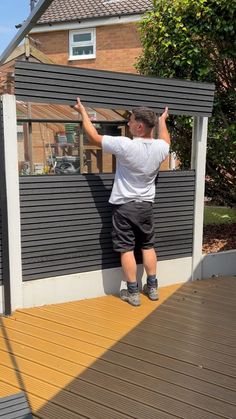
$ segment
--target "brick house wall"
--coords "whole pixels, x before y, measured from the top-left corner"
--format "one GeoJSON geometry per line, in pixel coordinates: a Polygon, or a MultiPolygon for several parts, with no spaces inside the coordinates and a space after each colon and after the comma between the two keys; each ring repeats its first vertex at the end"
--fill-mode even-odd
{"type": "Polygon", "coordinates": [[[32,38],[40,42],[38,48],[51,59],[54,63],[62,65],[67,65],[104,70],[116,71],[121,72],[136,73],[134,66],[137,58],[141,52],[141,46],[137,24],[131,23],[117,25],[101,26],[96,28],[96,59],[76,60],[68,60],[69,54],[69,31],[67,30],[32,34],[32,38]]]}

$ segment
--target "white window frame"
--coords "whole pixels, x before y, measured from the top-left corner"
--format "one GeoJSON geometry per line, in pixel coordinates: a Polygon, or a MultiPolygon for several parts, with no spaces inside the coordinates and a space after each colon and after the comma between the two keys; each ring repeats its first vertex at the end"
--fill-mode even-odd
{"type": "Polygon", "coordinates": [[[79,60],[92,59],[96,58],[96,32],[95,28],[86,28],[88,29],[83,29],[73,30],[69,31],[69,60],[79,60]],[[73,55],[73,47],[80,46],[80,47],[85,46],[89,46],[92,45],[93,47],[93,54],[81,55],[73,55]],[[87,33],[90,32],[91,34],[91,41],[77,42],[73,42],[73,36],[76,34],[80,34],[87,33]]]}

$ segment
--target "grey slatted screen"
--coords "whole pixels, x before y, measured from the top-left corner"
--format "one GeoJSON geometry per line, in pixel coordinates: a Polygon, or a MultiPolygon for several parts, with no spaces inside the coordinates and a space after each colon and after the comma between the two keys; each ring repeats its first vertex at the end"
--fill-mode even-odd
{"type": "MultiPolygon", "coordinates": [[[[26,176],[20,178],[21,225],[22,241],[23,280],[27,280],[61,275],[79,272],[116,267],[120,265],[119,256],[112,251],[111,232],[111,209],[108,202],[114,178],[114,174],[89,174],[87,175],[40,176],[26,176]]],[[[157,185],[156,203],[154,209],[157,238],[156,246],[159,260],[188,256],[192,255],[193,210],[195,177],[193,171],[183,172],[168,171],[160,172],[157,185]]]]}
{"type": "Polygon", "coordinates": [[[139,106],[147,106],[158,112],[162,112],[164,107],[168,105],[170,114],[206,116],[210,116],[212,112],[214,89],[214,84],[187,81],[174,79],[163,79],[132,74],[114,72],[37,63],[21,62],[16,62],[15,73],[15,91],[17,99],[26,101],[46,103],[58,103],[62,104],[73,105],[78,95],[86,105],[94,107],[117,109],[129,109],[139,106]]]}
{"type": "Polygon", "coordinates": [[[0,399],[0,418],[3,419],[33,419],[27,400],[24,393],[23,392],[12,395],[7,397],[1,398],[0,399]]]}

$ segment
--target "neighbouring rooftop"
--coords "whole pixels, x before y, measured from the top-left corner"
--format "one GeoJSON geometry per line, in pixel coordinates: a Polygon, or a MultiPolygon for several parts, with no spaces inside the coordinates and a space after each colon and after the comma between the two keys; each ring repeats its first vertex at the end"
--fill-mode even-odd
{"type": "Polygon", "coordinates": [[[73,21],[78,21],[95,18],[142,14],[153,8],[153,0],[78,0],[54,0],[47,10],[39,20],[37,25],[40,24],[55,23],[73,21]]]}

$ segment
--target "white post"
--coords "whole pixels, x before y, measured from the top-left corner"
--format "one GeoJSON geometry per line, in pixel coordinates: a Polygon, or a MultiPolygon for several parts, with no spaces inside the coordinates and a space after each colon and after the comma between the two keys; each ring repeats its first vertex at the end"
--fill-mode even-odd
{"type": "Polygon", "coordinates": [[[17,136],[16,113],[16,101],[14,95],[5,94],[2,96],[3,110],[4,140],[5,156],[6,197],[7,201],[8,225],[9,255],[10,286],[11,296],[11,308],[14,310],[23,306],[22,281],[21,241],[20,220],[19,178],[18,169],[17,136]]]}
{"type": "Polygon", "coordinates": [[[194,216],[193,241],[192,273],[192,279],[202,279],[202,252],[203,230],[204,204],[205,178],[206,155],[207,141],[207,137],[208,117],[194,117],[194,121],[192,143],[192,150],[191,169],[195,169],[195,193],[194,216]]]}

